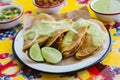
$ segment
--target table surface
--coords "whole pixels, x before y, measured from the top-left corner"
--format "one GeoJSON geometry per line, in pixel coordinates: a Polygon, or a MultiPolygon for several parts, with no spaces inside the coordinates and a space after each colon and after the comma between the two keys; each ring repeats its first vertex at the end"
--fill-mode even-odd
{"type": "MultiPolygon", "coordinates": [[[[114,22],[110,23],[105,23],[105,24],[107,28],[110,32],[112,37],[112,48],[111,50],[105,59],[101,62],[85,70],[76,72],[75,73],[63,74],[49,74],[36,71],[35,71],[24,66],[20,64],[14,56],[14,55],[12,51],[12,44],[14,37],[16,33],[19,29],[20,28],[19,26],[12,28],[14,29],[6,30],[0,30],[0,80],[120,80],[120,61],[119,63],[120,57],[120,22],[114,22]]],[[[65,5],[60,12],[61,13],[70,12],[68,11],[74,10],[80,8],[84,5],[88,5],[91,0],[67,0],[65,5]]],[[[0,6],[1,6],[5,3],[12,2],[10,3],[13,4],[18,4],[22,6],[24,10],[24,12],[30,11],[35,12],[37,11],[37,8],[32,4],[32,0],[0,0],[0,6]],[[2,3],[3,1],[4,3],[2,3]]],[[[88,9],[90,13],[91,17],[96,18],[96,17],[92,11],[91,11],[88,6],[88,9]]]]}

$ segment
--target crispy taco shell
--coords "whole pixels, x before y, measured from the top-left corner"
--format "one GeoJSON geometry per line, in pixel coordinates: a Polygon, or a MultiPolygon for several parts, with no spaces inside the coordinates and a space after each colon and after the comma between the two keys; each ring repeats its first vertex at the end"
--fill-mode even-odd
{"type": "Polygon", "coordinates": [[[77,52],[75,56],[76,56],[77,59],[81,59],[82,56],[82,58],[94,52],[99,46],[93,46],[92,43],[92,36],[87,34],[85,35],[85,39],[83,43],[77,52]]]}
{"type": "MultiPolygon", "coordinates": [[[[87,27],[83,27],[79,29],[77,34],[73,37],[73,40],[70,45],[66,46],[61,49],[62,54],[63,52],[64,57],[68,57],[74,55],[74,53],[72,53],[79,45],[81,42],[81,41],[87,30],[87,27]]],[[[66,35],[66,37],[67,37],[67,36],[66,35]]]]}
{"type": "Polygon", "coordinates": [[[50,37],[46,43],[45,46],[47,46],[47,47],[52,45],[60,36],[68,31],[68,29],[61,29],[57,30],[54,34],[53,32],[53,36],[50,37]]]}
{"type": "Polygon", "coordinates": [[[47,14],[43,13],[41,13],[35,17],[33,21],[33,25],[38,21],[44,20],[51,21],[55,21],[55,19],[51,16],[47,14]]]}
{"type": "Polygon", "coordinates": [[[43,44],[47,41],[49,37],[48,36],[44,36],[46,37],[43,37],[39,39],[38,39],[31,43],[30,39],[29,41],[28,39],[27,42],[25,40],[24,44],[23,51],[28,50],[33,44],[37,43],[41,46],[43,44]]]}

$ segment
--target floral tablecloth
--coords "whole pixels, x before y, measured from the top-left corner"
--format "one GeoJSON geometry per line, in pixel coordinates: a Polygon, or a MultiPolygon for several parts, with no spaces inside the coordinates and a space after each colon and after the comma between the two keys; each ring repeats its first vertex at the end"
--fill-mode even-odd
{"type": "MultiPolygon", "coordinates": [[[[120,80],[120,43],[120,22],[114,22],[112,23],[105,23],[106,26],[109,30],[111,34],[112,38],[112,48],[111,50],[105,59],[101,62],[85,70],[72,73],[66,74],[49,74],[36,71],[33,70],[26,67],[18,62],[16,58],[15,59],[14,54],[12,51],[12,43],[15,35],[17,31],[21,28],[21,24],[18,25],[12,29],[6,30],[0,30],[0,80],[120,80]]],[[[0,6],[2,6],[8,4],[20,4],[23,8],[25,12],[31,11],[35,12],[37,11],[36,7],[33,6],[32,1],[33,0],[0,0],[0,6]]],[[[66,4],[60,12],[60,13],[64,13],[75,9],[81,8],[82,5],[87,5],[92,0],[67,0],[66,3],[66,4]]],[[[91,16],[92,17],[96,18],[93,12],[88,8],[90,12],[91,16]]]]}

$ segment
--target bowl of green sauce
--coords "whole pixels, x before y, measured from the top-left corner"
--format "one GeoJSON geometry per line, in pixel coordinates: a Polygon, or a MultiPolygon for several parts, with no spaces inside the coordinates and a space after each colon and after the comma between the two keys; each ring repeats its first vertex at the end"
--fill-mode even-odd
{"type": "Polygon", "coordinates": [[[99,19],[104,22],[118,21],[120,20],[120,8],[119,10],[120,4],[120,0],[95,0],[91,2],[90,5],[91,10],[95,13],[98,18],[99,19]]]}
{"type": "Polygon", "coordinates": [[[0,29],[8,29],[14,27],[18,24],[20,23],[21,19],[21,17],[23,13],[22,7],[18,5],[8,5],[0,7],[0,29]]]}

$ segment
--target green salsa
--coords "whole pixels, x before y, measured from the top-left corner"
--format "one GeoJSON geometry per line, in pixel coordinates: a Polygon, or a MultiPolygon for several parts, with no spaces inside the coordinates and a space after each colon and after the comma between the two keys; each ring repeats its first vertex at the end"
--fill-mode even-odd
{"type": "Polygon", "coordinates": [[[1,22],[8,21],[9,21],[16,18],[20,15],[21,12],[20,9],[14,8],[6,8],[8,9],[3,9],[0,13],[0,20],[1,22]]]}
{"type": "Polygon", "coordinates": [[[93,4],[93,8],[97,11],[99,12],[110,13],[115,13],[120,12],[120,8],[119,10],[120,6],[120,0],[98,0],[93,4]]]}

